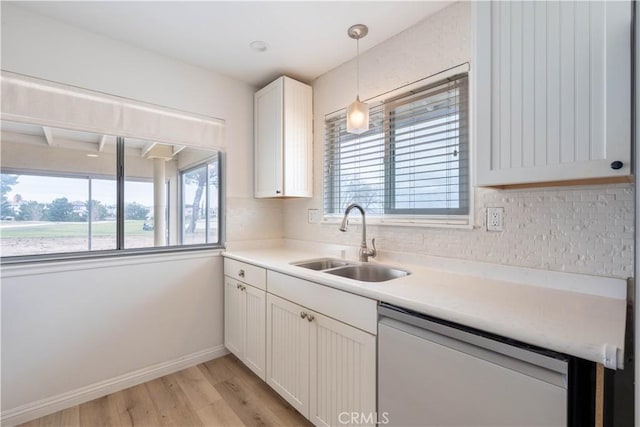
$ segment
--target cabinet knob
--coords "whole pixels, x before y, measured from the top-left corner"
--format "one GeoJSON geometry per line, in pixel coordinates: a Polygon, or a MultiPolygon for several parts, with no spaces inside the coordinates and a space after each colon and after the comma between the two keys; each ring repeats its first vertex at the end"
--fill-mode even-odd
{"type": "Polygon", "coordinates": [[[238,273],[239,277],[240,277],[244,278],[245,276],[245,272],[242,268],[241,271],[240,269],[238,273]]]}
{"type": "Polygon", "coordinates": [[[246,290],[246,286],[242,285],[241,286],[241,291],[245,291],[246,290]]]}
{"type": "Polygon", "coordinates": [[[281,191],[280,190],[276,190],[276,194],[281,194],[281,191]]]}
{"type": "Polygon", "coordinates": [[[241,289],[241,285],[238,283],[236,287],[238,288],[236,289],[241,289]]]}
{"type": "Polygon", "coordinates": [[[303,319],[307,317],[307,313],[305,312],[301,312],[300,315],[301,318],[303,319]]]}
{"type": "Polygon", "coordinates": [[[315,319],[313,315],[308,315],[307,318],[308,321],[311,322],[315,319]]]}
{"type": "Polygon", "coordinates": [[[612,170],[618,170],[622,168],[623,166],[623,162],[619,161],[613,161],[610,166],[612,170]]]}

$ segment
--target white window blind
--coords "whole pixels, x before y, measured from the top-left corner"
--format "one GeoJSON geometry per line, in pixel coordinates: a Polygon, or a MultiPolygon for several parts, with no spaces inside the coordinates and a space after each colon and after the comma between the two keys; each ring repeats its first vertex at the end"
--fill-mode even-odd
{"type": "Polygon", "coordinates": [[[469,212],[469,179],[468,78],[466,72],[383,102],[370,108],[370,130],[360,135],[347,134],[346,129],[346,111],[327,117],[325,123],[324,210],[327,215],[342,214],[347,205],[354,202],[360,203],[371,215],[453,217],[466,216],[469,212]]]}

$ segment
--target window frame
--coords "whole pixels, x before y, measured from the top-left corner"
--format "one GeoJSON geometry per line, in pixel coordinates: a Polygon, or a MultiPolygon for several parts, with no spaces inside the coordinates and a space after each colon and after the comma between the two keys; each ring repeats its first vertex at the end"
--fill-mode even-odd
{"type": "MultiPolygon", "coordinates": [[[[461,206],[457,208],[417,209],[393,209],[391,203],[393,196],[393,169],[391,149],[393,143],[392,130],[383,128],[384,133],[384,185],[383,214],[367,214],[367,223],[382,225],[414,226],[473,229],[474,215],[473,177],[471,160],[473,145],[470,121],[472,104],[471,95],[472,74],[468,63],[464,63],[382,94],[366,101],[375,108],[382,104],[384,121],[391,126],[389,116],[395,108],[431,96],[427,92],[421,98],[420,93],[458,79],[466,78],[464,95],[466,108],[458,110],[464,114],[459,121],[464,124],[466,151],[461,150],[459,170],[464,170],[467,176],[460,186],[460,192],[468,196],[460,200],[461,206]]],[[[331,165],[327,151],[331,146],[328,134],[330,127],[330,122],[334,121],[333,127],[340,126],[340,121],[344,119],[345,110],[338,110],[325,116],[324,136],[323,177],[324,188],[323,201],[323,223],[338,223],[343,215],[338,209],[339,198],[340,184],[336,173],[331,173],[331,165]]],[[[362,137],[360,135],[347,135],[341,142],[362,137]]],[[[340,163],[340,153],[338,151],[331,160],[340,163]]],[[[358,222],[358,218],[353,218],[353,222],[358,222]]]]}
{"type": "MultiPolygon", "coordinates": [[[[395,207],[395,137],[395,119],[390,118],[398,108],[436,95],[432,93],[422,93],[446,83],[448,79],[444,79],[426,86],[416,91],[416,96],[412,96],[411,92],[406,93],[384,103],[384,121],[390,125],[388,131],[385,135],[385,176],[384,209],[385,215],[434,217],[441,216],[469,216],[470,205],[469,198],[459,198],[460,206],[457,208],[438,208],[404,209],[395,207]]],[[[465,145],[465,149],[459,149],[458,171],[466,170],[469,175],[469,154],[470,147],[469,134],[469,103],[468,76],[460,77],[468,80],[459,87],[466,92],[459,94],[467,101],[467,108],[457,110],[458,116],[459,129],[464,129],[467,134],[466,139],[458,137],[458,146],[465,145]]],[[[463,194],[469,194],[470,188],[470,176],[461,181],[459,185],[459,192],[463,194]]],[[[443,87],[442,92],[449,90],[443,87]]]]}
{"type": "MultiPolygon", "coordinates": [[[[205,240],[209,239],[210,226],[209,213],[210,205],[210,201],[208,183],[210,178],[208,166],[215,163],[218,171],[218,182],[220,182],[221,172],[221,152],[218,151],[217,154],[213,155],[202,161],[178,170],[178,179],[179,195],[178,199],[179,209],[179,216],[178,225],[180,232],[179,236],[180,246],[189,246],[182,243],[184,240],[184,231],[185,227],[184,220],[184,184],[184,175],[197,169],[204,167],[206,171],[206,180],[207,184],[205,187],[205,240]]],[[[196,245],[212,245],[221,244],[222,239],[221,222],[221,217],[220,213],[222,204],[222,190],[219,188],[217,200],[218,204],[218,242],[214,243],[201,243],[196,245]]]]}
{"type": "MultiPolygon", "coordinates": [[[[48,253],[19,255],[0,256],[0,265],[8,265],[57,261],[78,260],[87,260],[117,257],[166,253],[224,249],[225,229],[224,215],[219,214],[225,211],[224,200],[225,192],[224,188],[225,152],[218,149],[213,150],[196,146],[191,148],[209,150],[214,152],[204,163],[209,164],[211,159],[217,158],[218,182],[218,241],[214,243],[183,244],[181,243],[172,245],[168,236],[166,245],[154,247],[124,248],[124,217],[125,197],[124,186],[126,181],[125,172],[125,142],[123,137],[117,137],[116,148],[116,161],[115,176],[111,175],[61,172],[10,168],[0,168],[0,174],[18,174],[36,176],[54,176],[66,178],[79,178],[88,179],[103,178],[114,179],[116,183],[116,248],[104,250],[94,250],[48,253]]],[[[181,205],[182,194],[179,194],[178,201],[181,205]]],[[[170,216],[169,208],[166,216],[170,216]]],[[[181,226],[181,220],[177,223],[181,226]]]]}

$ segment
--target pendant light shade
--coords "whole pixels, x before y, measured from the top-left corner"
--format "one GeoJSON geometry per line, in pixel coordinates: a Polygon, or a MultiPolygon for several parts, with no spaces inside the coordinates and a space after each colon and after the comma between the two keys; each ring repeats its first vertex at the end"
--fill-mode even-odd
{"type": "Polygon", "coordinates": [[[348,31],[349,37],[357,41],[357,48],[356,57],[357,65],[356,78],[357,82],[356,95],[356,100],[350,104],[347,110],[347,133],[360,134],[369,130],[369,109],[368,104],[360,101],[359,94],[359,40],[367,35],[368,31],[368,26],[361,24],[357,24],[350,27],[348,31]]]}
{"type": "Polygon", "coordinates": [[[347,133],[360,134],[368,130],[369,130],[369,108],[367,103],[360,102],[359,95],[354,102],[350,104],[347,110],[347,133]]]}

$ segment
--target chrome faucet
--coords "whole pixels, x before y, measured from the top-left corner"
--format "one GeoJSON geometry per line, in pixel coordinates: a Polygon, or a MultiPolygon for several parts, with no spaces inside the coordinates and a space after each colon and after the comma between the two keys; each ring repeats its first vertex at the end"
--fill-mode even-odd
{"type": "Polygon", "coordinates": [[[362,238],[361,245],[359,251],[359,262],[368,262],[368,257],[375,257],[377,253],[375,246],[375,237],[372,241],[372,249],[368,249],[367,245],[366,232],[366,228],[365,211],[360,205],[356,203],[352,203],[347,207],[339,229],[340,231],[345,232],[347,231],[348,220],[348,216],[353,208],[359,210],[362,215],[362,238]]]}

